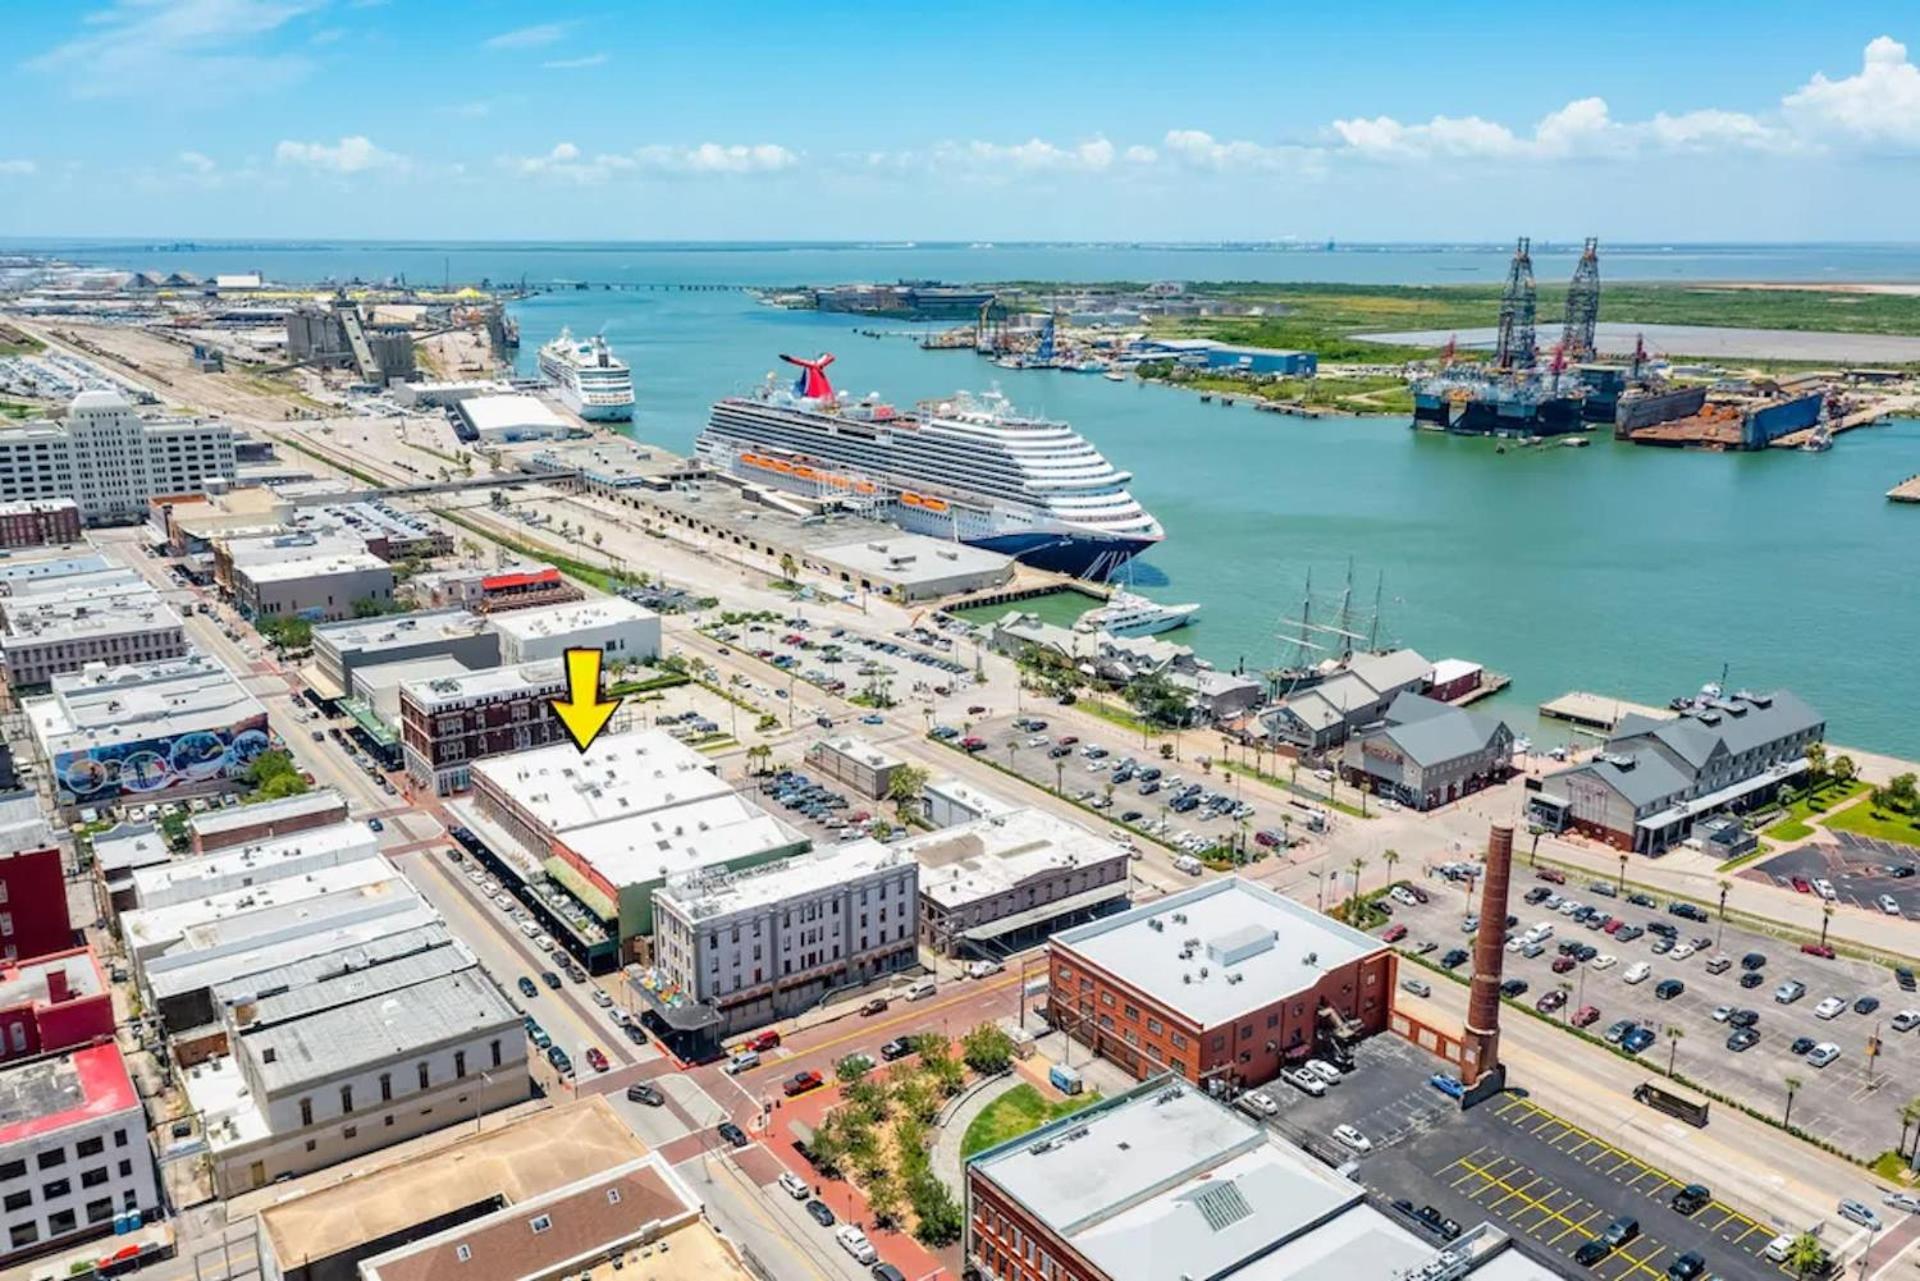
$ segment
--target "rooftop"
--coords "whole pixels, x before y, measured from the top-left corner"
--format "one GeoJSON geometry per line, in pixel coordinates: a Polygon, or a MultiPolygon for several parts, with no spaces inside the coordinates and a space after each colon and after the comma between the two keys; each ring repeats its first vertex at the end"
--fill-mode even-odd
{"type": "Polygon", "coordinates": [[[129,946],[137,953],[164,951],[184,942],[192,951],[259,934],[272,934],[289,923],[272,914],[278,909],[301,909],[295,919],[323,919],[334,912],[350,910],[351,900],[362,895],[412,896],[412,886],[382,857],[376,854],[336,866],[318,869],[281,881],[274,881],[153,908],[138,909],[122,913],[123,932],[129,946]],[[229,929],[216,928],[231,921],[229,929]]]}
{"type": "Polygon", "coordinates": [[[0,644],[8,648],[26,645],[52,644],[97,637],[182,628],[181,616],[145,583],[107,590],[89,589],[44,593],[9,599],[4,603],[5,632],[0,644]]]}
{"type": "Polygon", "coordinates": [[[1208,1028],[1312,986],[1329,971],[1386,948],[1384,944],[1252,882],[1232,876],[1201,884],[1093,923],[1054,934],[1052,944],[1089,961],[1163,1005],[1208,1028]]]}
{"type": "Polygon", "coordinates": [[[0,556],[0,585],[15,585],[23,581],[107,570],[111,568],[107,559],[96,552],[63,551],[52,555],[33,556],[30,551],[43,549],[29,549],[0,556]]]}
{"type": "Polygon", "coordinates": [[[515,610],[490,616],[496,630],[523,640],[568,635],[586,630],[659,619],[656,613],[621,597],[594,597],[586,600],[558,605],[515,610]]]}
{"type": "Polygon", "coordinates": [[[526,395],[509,394],[505,395],[483,395],[468,397],[459,402],[459,413],[480,433],[532,428],[564,434],[571,430],[570,425],[538,398],[526,395]]]}
{"type": "Polygon", "coordinates": [[[565,686],[565,677],[561,662],[555,658],[522,664],[455,674],[444,674],[425,679],[411,679],[402,683],[402,694],[430,712],[447,707],[487,698],[547,694],[565,686]]]}
{"type": "Polygon", "coordinates": [[[894,755],[865,739],[850,735],[837,735],[819,740],[817,745],[841,755],[851,757],[877,771],[893,768],[903,763],[900,757],[894,755]]]}
{"type": "Polygon", "coordinates": [[[181,658],[114,667],[94,662],[78,672],[54,675],[51,695],[22,701],[22,706],[48,759],[57,759],[61,754],[137,740],[167,738],[199,730],[229,730],[252,718],[266,718],[266,708],[224,667],[204,655],[193,653],[181,658]]]}
{"type": "Polygon", "coordinates": [[[900,532],[883,537],[831,544],[814,549],[813,555],[870,578],[907,583],[948,578],[956,576],[1011,574],[1013,559],[999,552],[945,539],[900,532]]]}
{"type": "Polygon", "coordinates": [[[913,860],[903,847],[890,847],[866,838],[853,842],[823,846],[801,854],[737,872],[698,874],[676,878],[654,894],[656,902],[670,902],[695,922],[739,912],[748,912],[818,894],[836,885],[849,884],[881,872],[909,865],[913,860]]]}
{"type": "Polygon", "coordinates": [[[281,879],[323,867],[379,858],[378,838],[363,822],[341,822],[304,829],[250,844],[233,846],[195,857],[182,858],[134,872],[133,878],[142,907],[155,907],[191,899],[210,900],[210,896],[233,889],[264,888],[281,879]]]}
{"type": "Polygon", "coordinates": [[[291,928],[277,934],[257,934],[237,939],[225,949],[194,951],[180,950],[149,960],[145,966],[147,984],[157,1000],[204,990],[240,992],[251,977],[308,962],[324,974],[333,959],[363,956],[373,959],[442,944],[451,937],[436,910],[419,896],[395,902],[396,910],[380,914],[354,913],[294,917],[291,928]]]}
{"type": "Polygon", "coordinates": [[[955,776],[945,776],[928,782],[922,789],[923,796],[934,795],[985,816],[1005,813],[1017,807],[1004,799],[955,776]]]}
{"type": "Polygon", "coordinates": [[[47,954],[30,960],[0,963],[0,1009],[11,1008],[24,1004],[44,1005],[53,1003],[52,985],[54,975],[63,975],[66,995],[61,1000],[96,996],[106,990],[97,961],[89,947],[47,954]]]}
{"type": "Polygon", "coordinates": [[[1401,692],[1388,707],[1385,726],[1366,735],[1389,738],[1409,758],[1422,767],[1431,767],[1481,752],[1499,735],[1505,724],[1496,716],[1468,711],[1410,692],[1401,692]]]}
{"type": "Polygon", "coordinates": [[[319,788],[290,797],[205,811],[191,816],[188,821],[189,831],[205,837],[221,835],[270,823],[280,823],[345,808],[345,801],[339,792],[329,788],[319,788]]]}
{"type": "Polygon", "coordinates": [[[317,555],[276,560],[235,567],[237,572],[256,584],[261,583],[311,579],[348,574],[390,571],[388,564],[367,550],[353,551],[327,551],[317,555]]]}
{"type": "Polygon", "coordinates": [[[92,838],[93,861],[101,871],[111,876],[166,862],[170,856],[165,842],[152,823],[122,823],[92,838]]]}
{"type": "Polygon", "coordinates": [[[43,1058],[0,1069],[0,1148],[129,1110],[139,1111],[140,1105],[117,1044],[107,1043],[51,1058],[43,1058]]]}
{"type": "Polygon", "coordinates": [[[532,1114],[329,1187],[281,1201],[259,1212],[263,1230],[282,1268],[353,1252],[422,1223],[500,1199],[512,1206],[646,1156],[649,1149],[635,1137],[604,1097],[591,1097],[532,1114]]]}
{"type": "Polygon", "coordinates": [[[364,620],[353,620],[314,627],[313,632],[315,647],[330,647],[341,653],[408,647],[481,634],[489,630],[487,620],[464,609],[444,609],[364,620]]]}
{"type": "Polygon", "coordinates": [[[921,895],[949,908],[1005,893],[1054,871],[1128,859],[1127,848],[1035,807],[1004,811],[906,840],[899,845],[921,865],[921,895]]]}

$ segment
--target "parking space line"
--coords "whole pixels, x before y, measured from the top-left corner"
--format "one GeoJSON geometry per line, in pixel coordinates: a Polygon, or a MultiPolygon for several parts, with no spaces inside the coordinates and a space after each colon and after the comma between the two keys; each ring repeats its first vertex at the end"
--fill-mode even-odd
{"type": "Polygon", "coordinates": [[[1604,1212],[1596,1208],[1592,1214],[1576,1223],[1564,1220],[1569,1224],[1564,1230],[1549,1240],[1546,1244],[1555,1245],[1571,1233],[1585,1230],[1591,1224],[1604,1216],[1604,1212]]]}
{"type": "Polygon", "coordinates": [[[1486,1207],[1490,1213],[1497,1210],[1508,1201],[1517,1197],[1527,1202],[1530,1207],[1538,1208],[1540,1201],[1526,1197],[1527,1190],[1544,1181],[1543,1176],[1534,1175],[1527,1183],[1512,1188],[1503,1196],[1486,1207]]]}

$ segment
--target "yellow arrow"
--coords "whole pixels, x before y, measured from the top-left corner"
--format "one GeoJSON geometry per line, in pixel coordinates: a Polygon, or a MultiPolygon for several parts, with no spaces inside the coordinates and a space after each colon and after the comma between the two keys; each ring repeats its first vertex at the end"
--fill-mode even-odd
{"type": "Polygon", "coordinates": [[[584,753],[604,730],[611,716],[622,700],[618,697],[603,701],[600,696],[600,681],[603,653],[599,648],[570,648],[565,651],[568,686],[568,697],[552,699],[551,703],[578,749],[584,753]]]}

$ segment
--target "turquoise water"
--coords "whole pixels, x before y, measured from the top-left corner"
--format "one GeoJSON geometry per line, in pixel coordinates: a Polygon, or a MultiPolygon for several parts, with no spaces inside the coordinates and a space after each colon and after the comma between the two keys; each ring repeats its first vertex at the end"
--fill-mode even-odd
{"type": "MultiPolygon", "coordinates": [[[[734,291],[547,294],[520,304],[524,363],[561,325],[605,335],[634,367],[639,403],[635,435],[686,451],[715,397],[751,387],[787,352],[835,351],[837,386],[905,402],[997,381],[1019,406],[1069,419],[1134,479],[1133,491],[1168,527],[1167,542],[1140,561],[1135,585],[1161,599],[1202,601],[1205,621],[1180,636],[1221,665],[1263,669],[1291,656],[1274,639],[1278,619],[1295,611],[1309,569],[1318,589],[1335,589],[1352,559],[1358,596],[1370,603],[1377,574],[1385,574],[1383,634],[1434,657],[1464,656],[1513,675],[1513,688],[1492,704],[1543,745],[1566,731],[1534,728],[1533,706],[1574,687],[1660,704],[1726,672],[1732,685],[1793,687],[1827,715],[1835,741],[1920,758],[1912,652],[1920,621],[1915,575],[1920,509],[1886,503],[1885,489],[1920,470],[1920,423],[1851,432],[1828,454],[1713,455],[1626,447],[1596,438],[1590,448],[1496,451],[1493,443],[1412,433],[1400,419],[1303,420],[1210,404],[1176,391],[1064,374],[997,370],[965,352],[921,352],[910,340],[856,337],[849,319],[776,311],[734,291]]],[[[1015,246],[988,252],[963,249],[336,246],[284,249],[256,247],[164,255],[100,249],[116,265],[204,271],[260,268],[281,279],[392,275],[553,279],[793,282],[936,276],[948,279],[1065,278],[1311,279],[1445,282],[1499,279],[1503,249],[1317,253],[1015,246]]],[[[1602,257],[1608,278],[1920,279],[1920,251],[1910,247],[1728,247],[1615,251],[1602,257]]],[[[1562,278],[1572,263],[1536,251],[1540,278],[1562,278]]]]}

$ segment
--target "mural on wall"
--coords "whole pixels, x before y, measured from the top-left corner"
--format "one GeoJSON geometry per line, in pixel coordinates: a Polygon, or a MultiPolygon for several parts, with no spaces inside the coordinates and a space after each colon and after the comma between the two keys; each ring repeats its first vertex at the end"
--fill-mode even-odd
{"type": "Polygon", "coordinates": [[[55,775],[64,803],[103,802],[126,796],[150,796],[172,788],[198,785],[235,776],[270,746],[267,717],[260,714],[225,729],[189,731],[172,737],[103,746],[60,754],[55,763],[55,775]]]}

